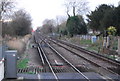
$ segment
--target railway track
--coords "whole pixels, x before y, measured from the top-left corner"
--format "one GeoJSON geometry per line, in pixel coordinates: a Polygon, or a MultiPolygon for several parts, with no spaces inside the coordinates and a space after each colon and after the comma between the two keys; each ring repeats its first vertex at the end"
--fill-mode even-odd
{"type": "Polygon", "coordinates": [[[58,41],[54,40],[49,40],[56,44],[66,49],[67,50],[72,52],[73,53],[78,54],[76,55],[80,56],[85,59],[88,60],[92,61],[94,64],[99,66],[102,67],[109,69],[111,68],[112,70],[112,68],[115,69],[119,69],[120,65],[120,63],[116,61],[109,59],[98,54],[84,49],[80,47],[76,46],[72,44],[69,44],[65,42],[57,40],[58,41]]]}
{"type": "MultiPolygon", "coordinates": [[[[40,35],[41,34],[36,34],[35,37],[35,41],[37,45],[37,48],[40,59],[42,64],[41,65],[43,66],[39,67],[32,67],[23,69],[19,69],[18,72],[21,73],[30,73],[34,74],[43,73],[52,73],[52,74],[57,81],[61,80],[60,79],[58,75],[58,73],[75,73],[79,74],[79,76],[83,78],[87,81],[92,81],[87,77],[89,76],[86,76],[83,72],[85,71],[82,71],[83,69],[86,70],[85,72],[89,72],[89,68],[87,68],[87,71],[85,66],[85,68],[81,68],[81,66],[76,66],[75,62],[80,60],[78,60],[76,58],[82,59],[81,60],[82,61],[89,64],[90,66],[90,64],[96,66],[94,67],[105,69],[102,71],[108,71],[113,74],[118,75],[116,72],[109,70],[111,69],[106,68],[106,66],[104,67],[100,66],[103,64],[100,62],[98,62],[102,64],[98,64],[88,59],[93,59],[98,57],[96,56],[93,58],[89,57],[91,58],[84,58],[89,56],[85,56],[81,55],[82,50],[81,52],[77,53],[77,52],[81,50],[76,49],[77,47],[71,44],[69,44],[65,42],[62,41],[62,42],[58,40],[49,39],[45,37],[40,35]],[[72,52],[70,53],[74,55],[72,56],[75,56],[73,60],[72,61],[74,62],[71,62],[70,58],[69,58],[65,56],[64,55],[59,49],[56,49],[56,47],[61,48],[67,51],[72,52]],[[80,53],[80,56],[79,54],[79,53],[80,53]],[[76,60],[74,60],[75,58],[76,60]]],[[[114,81],[114,80],[107,76],[100,73],[102,75],[102,79],[104,79],[106,81],[114,81]]],[[[104,60],[102,62],[106,60],[104,58],[104,60]]],[[[114,62],[111,63],[114,64],[114,62]]],[[[84,53],[86,53],[85,51],[84,53]]]]}
{"type": "MultiPolygon", "coordinates": [[[[69,62],[67,59],[64,58],[61,53],[61,54],[56,50],[50,44],[45,41],[46,40],[42,41],[42,43],[41,42],[39,43],[39,47],[43,55],[43,57],[41,59],[45,59],[46,60],[54,76],[54,75],[56,80],[59,80],[58,76],[57,75],[53,67],[54,65],[53,65],[53,62],[51,62],[51,60],[48,58],[48,53],[47,53],[47,50],[45,48],[42,48],[42,44],[44,44],[45,45],[46,44],[52,52],[52,54],[56,55],[57,54],[57,56],[60,56],[57,58],[54,57],[55,59],[54,60],[55,60],[55,62],[57,64],[58,62],[56,60],[58,60],[59,59],[59,60],[62,60],[62,63],[69,68],[72,68],[70,69],[71,71],[70,72],[72,72],[72,73],[78,73],[80,76],[82,75],[82,77],[84,77],[84,78],[86,81],[90,81],[89,78],[80,71],[79,71],[79,69],[77,69],[72,63],[69,62]],[[61,59],[59,59],[60,57],[61,59]],[[44,57],[46,57],[44,58],[44,57]],[[55,59],[57,59],[55,60],[55,59]],[[41,44],[40,44],[41,43],[41,44]],[[54,53],[53,52],[54,52],[54,53]]],[[[45,62],[43,61],[44,64],[45,62]]],[[[42,55],[39,55],[42,56],[42,55]]],[[[43,39],[42,39],[43,40],[43,39]]],[[[50,53],[51,54],[51,53],[50,53]]]]}
{"type": "Polygon", "coordinates": [[[65,42],[57,40],[49,40],[56,44],[71,52],[79,56],[80,57],[81,57],[86,60],[99,67],[101,67],[106,70],[107,70],[112,73],[117,74],[119,74],[119,69],[120,71],[119,66],[120,68],[120,63],[107,58],[93,52],[88,51],[82,48],[72,44],[69,44],[65,42]],[[115,71],[113,71],[114,68],[115,71]]]}
{"type": "MultiPolygon", "coordinates": [[[[70,66],[80,74],[86,78],[88,81],[89,79],[77,68],[75,67],[77,66],[75,66],[70,62],[63,56],[62,57],[62,53],[61,55],[54,47],[49,44],[49,42],[44,41],[44,43],[46,43],[55,53],[56,51],[56,55],[57,53],[65,62],[69,63],[70,66]]],[[[106,76],[103,78],[108,79],[112,81],[115,81],[110,78],[106,76]]],[[[94,63],[94,65],[96,65],[100,67],[101,66],[94,63]]],[[[106,70],[109,70],[105,68],[103,68],[106,70]]],[[[88,59],[84,59],[87,60],[88,62],[88,59]]],[[[46,39],[45,39],[45,40],[49,41],[46,39]]],[[[72,50],[71,52],[73,53],[72,50]]],[[[67,50],[68,50],[68,49],[67,48],[67,50]]],[[[70,51],[70,50],[69,49],[69,51],[70,51]]],[[[91,61],[90,60],[90,62],[91,62],[91,61]]],[[[93,62],[92,61],[92,63],[93,63],[93,62]]],[[[111,72],[111,71],[110,70],[110,72],[111,72]]],[[[113,73],[113,72],[112,71],[112,73],[113,73]]],[[[102,73],[102,75],[103,75],[103,74],[102,73]]]]}
{"type": "Polygon", "coordinates": [[[52,37],[52,39],[56,41],[64,44],[76,49],[86,53],[88,53],[99,58],[100,58],[113,64],[120,65],[120,62],[107,57],[102,55],[103,54],[96,53],[85,49],[75,44],[69,43],[66,42],[66,41],[54,39],[52,37]]]}

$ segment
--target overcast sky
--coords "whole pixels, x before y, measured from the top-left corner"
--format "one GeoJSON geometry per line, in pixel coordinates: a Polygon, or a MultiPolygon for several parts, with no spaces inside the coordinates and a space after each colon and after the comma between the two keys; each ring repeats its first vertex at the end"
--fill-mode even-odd
{"type": "MultiPolygon", "coordinates": [[[[64,2],[64,0],[19,0],[18,3],[19,8],[23,8],[28,12],[29,12],[33,20],[32,22],[32,26],[35,30],[37,28],[35,27],[41,26],[43,21],[46,19],[55,19],[57,15],[58,16],[66,16],[64,4],[63,6],[64,2]]],[[[118,3],[120,0],[87,0],[89,3],[89,5],[88,5],[90,9],[90,10],[94,10],[98,5],[103,4],[111,4],[117,6],[118,6],[118,3]]]]}

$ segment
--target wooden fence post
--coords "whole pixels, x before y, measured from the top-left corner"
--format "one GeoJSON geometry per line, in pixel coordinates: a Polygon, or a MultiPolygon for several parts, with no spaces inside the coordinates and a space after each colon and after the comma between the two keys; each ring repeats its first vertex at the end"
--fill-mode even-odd
{"type": "Polygon", "coordinates": [[[120,56],[120,36],[118,36],[118,53],[120,56]]]}

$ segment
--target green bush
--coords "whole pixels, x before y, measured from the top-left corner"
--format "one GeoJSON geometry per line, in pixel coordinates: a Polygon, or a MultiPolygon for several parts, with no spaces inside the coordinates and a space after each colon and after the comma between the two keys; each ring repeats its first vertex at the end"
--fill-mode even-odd
{"type": "Polygon", "coordinates": [[[82,16],[81,19],[77,16],[71,16],[73,17],[69,17],[67,21],[66,28],[67,26],[68,35],[72,37],[74,36],[72,35],[83,34],[87,34],[87,28],[85,23],[83,19],[82,20],[82,16]]]}

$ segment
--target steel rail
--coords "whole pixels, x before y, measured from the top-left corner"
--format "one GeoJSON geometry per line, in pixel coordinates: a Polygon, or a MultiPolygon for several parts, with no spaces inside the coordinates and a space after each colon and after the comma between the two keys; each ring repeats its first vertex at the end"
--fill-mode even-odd
{"type": "Polygon", "coordinates": [[[39,44],[37,40],[36,36],[34,36],[34,39],[37,45],[38,45],[37,49],[42,62],[43,67],[45,65],[45,61],[44,61],[42,53],[39,47],[39,44]]]}
{"type": "Polygon", "coordinates": [[[88,53],[91,55],[96,56],[94,57],[100,58],[104,60],[109,62],[118,66],[120,66],[120,62],[119,62],[115,60],[113,60],[102,55],[101,54],[90,51],[87,50],[77,45],[70,43],[68,43],[68,42],[55,39],[50,39],[53,40],[54,40],[66,45],[67,45],[73,48],[83,52],[88,53]]]}
{"type": "MultiPolygon", "coordinates": [[[[88,80],[89,81],[91,81],[81,72],[71,63],[68,65],[71,65],[74,70],[75,70],[82,75],[84,76],[84,78],[88,80]],[[76,68],[77,69],[75,69],[75,68],[76,68]],[[82,73],[83,74],[81,74],[81,73],[82,73]]],[[[50,48],[54,51],[56,51],[57,54],[61,57],[67,62],[70,62],[66,59],[61,55],[60,56],[60,52],[59,54],[56,49],[55,50],[52,46],[51,47],[49,43],[47,43],[50,48]]],[[[112,81],[114,81],[114,80],[108,77],[104,77],[104,78],[109,79],[112,81]]],[[[45,40],[45,42],[46,42],[46,41],[45,40]]],[[[99,66],[99,65],[98,64],[98,66],[99,66]]]]}
{"type": "Polygon", "coordinates": [[[43,54],[47,63],[48,63],[48,65],[54,76],[57,81],[59,81],[58,77],[55,73],[47,57],[45,53],[45,52],[41,46],[40,44],[39,47],[41,50],[41,51],[43,54]]]}
{"type": "MultiPolygon", "coordinates": [[[[74,52],[63,46],[59,44],[52,40],[52,42],[53,42],[58,45],[69,51],[74,54],[75,54],[80,57],[84,59],[97,66],[97,67],[101,67],[100,65],[94,62],[93,62],[86,58],[74,52]]],[[[103,70],[104,69],[108,71],[117,75],[118,75],[118,74],[102,66],[103,70]]],[[[114,81],[114,80],[107,76],[105,76],[105,78],[110,80],[113,81],[114,81]]]]}
{"type": "Polygon", "coordinates": [[[101,67],[106,70],[108,70],[108,71],[117,75],[118,75],[118,74],[110,70],[105,67],[98,64],[93,61],[89,60],[90,59],[83,57],[85,56],[82,56],[79,54],[63,46],[59,44],[54,41],[51,41],[58,45],[69,51],[74,54],[75,54],[84,59],[95,65],[99,67],[101,67]]]}
{"type": "MultiPolygon", "coordinates": [[[[84,53],[88,53],[88,54],[100,59],[103,59],[104,61],[110,62],[110,63],[114,64],[116,66],[116,68],[120,67],[120,64],[119,63],[116,63],[116,61],[115,62],[104,57],[103,57],[100,55],[99,54],[93,54],[92,53],[88,51],[88,52],[86,52],[87,50],[85,50],[83,48],[82,49],[79,49],[79,47],[72,47],[73,48],[79,51],[84,52],[84,53]],[[83,49],[83,50],[82,49],[83,49]],[[97,56],[98,55],[98,56],[97,56]]],[[[116,75],[119,75],[119,73],[117,73],[107,68],[102,66],[104,69],[108,70],[109,72],[116,74],[116,75]]],[[[58,42],[59,42],[65,45],[70,46],[71,47],[71,45],[66,42],[63,42],[58,40],[58,42]]],[[[55,41],[55,40],[52,40],[52,39],[50,41],[52,41],[57,44],[55,41]]],[[[77,55],[81,56],[78,53],[77,55]]],[[[85,58],[85,57],[82,57],[85,58]]],[[[66,48],[67,49],[67,48],[66,48]]],[[[69,50],[69,49],[68,49],[69,50]]],[[[71,51],[71,50],[70,50],[71,51]]],[[[94,52],[93,52],[94,53],[94,52]]],[[[94,63],[95,64],[95,63],[94,63]]],[[[97,65],[98,65],[98,64],[97,65]]]]}
{"type": "MultiPolygon", "coordinates": [[[[43,66],[45,65],[45,62],[43,58],[42,53],[39,47],[37,47],[37,49],[39,53],[39,55],[41,59],[43,66]]],[[[39,44],[38,43],[38,45],[39,45],[39,44]]]]}
{"type": "Polygon", "coordinates": [[[85,78],[85,79],[89,81],[91,80],[80,71],[78,70],[80,69],[78,69],[71,63],[64,57],[54,48],[48,43],[45,41],[46,44],[57,54],[65,61],[75,70],[85,78]]]}

